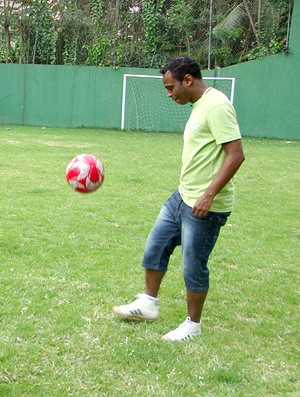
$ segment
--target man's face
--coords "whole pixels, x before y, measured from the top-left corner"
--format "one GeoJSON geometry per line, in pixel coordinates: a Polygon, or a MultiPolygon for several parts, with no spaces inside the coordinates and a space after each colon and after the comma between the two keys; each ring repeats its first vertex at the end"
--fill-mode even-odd
{"type": "Polygon", "coordinates": [[[167,91],[167,93],[168,97],[172,98],[175,102],[181,105],[184,105],[190,102],[190,92],[189,88],[190,86],[189,75],[186,75],[183,81],[181,82],[174,78],[174,77],[170,71],[167,71],[163,76],[163,83],[167,91]]]}

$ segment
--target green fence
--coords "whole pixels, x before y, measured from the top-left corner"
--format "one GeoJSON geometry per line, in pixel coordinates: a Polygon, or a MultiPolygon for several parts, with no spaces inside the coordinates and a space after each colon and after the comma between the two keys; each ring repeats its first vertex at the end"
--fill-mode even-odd
{"type": "Polygon", "coordinates": [[[0,123],[67,127],[75,126],[115,128],[120,126],[120,111],[122,91],[122,73],[109,68],[83,67],[32,65],[18,65],[0,64],[0,123]]]}

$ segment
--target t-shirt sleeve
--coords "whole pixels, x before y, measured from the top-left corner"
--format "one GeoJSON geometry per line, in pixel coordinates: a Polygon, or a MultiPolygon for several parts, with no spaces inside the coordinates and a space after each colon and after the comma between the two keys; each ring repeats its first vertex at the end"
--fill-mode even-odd
{"type": "Polygon", "coordinates": [[[214,137],[217,144],[225,143],[240,139],[241,135],[239,127],[235,110],[230,102],[216,105],[210,109],[207,115],[207,124],[211,132],[214,137]]]}

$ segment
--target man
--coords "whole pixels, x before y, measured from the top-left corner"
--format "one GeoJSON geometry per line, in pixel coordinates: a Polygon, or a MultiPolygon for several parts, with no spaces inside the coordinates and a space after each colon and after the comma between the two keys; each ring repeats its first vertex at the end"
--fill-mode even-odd
{"type": "Polygon", "coordinates": [[[159,314],[157,297],[162,280],[167,270],[170,256],[178,245],[182,245],[182,268],[186,291],[188,317],[179,327],[163,336],[163,339],[172,341],[187,340],[201,333],[201,314],[209,287],[209,271],[207,267],[208,258],[217,240],[220,229],[225,223],[233,208],[234,202],[234,190],[232,179],[244,160],[240,131],[237,123],[235,111],[227,97],[219,91],[206,85],[202,78],[200,67],[195,60],[186,56],[179,56],[162,67],[163,82],[168,96],[180,105],[192,103],[192,111],[185,128],[181,171],[179,187],[163,206],[147,239],[143,261],[145,272],[145,292],[138,295],[138,299],[127,305],[118,306],[113,308],[114,313],[124,318],[134,318],[148,320],[156,320],[159,314]]]}

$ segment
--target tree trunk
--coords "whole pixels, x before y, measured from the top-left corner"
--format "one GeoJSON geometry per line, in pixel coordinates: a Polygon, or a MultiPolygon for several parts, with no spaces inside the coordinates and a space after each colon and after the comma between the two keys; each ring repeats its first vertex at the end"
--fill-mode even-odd
{"type": "Polygon", "coordinates": [[[263,0],[259,0],[258,3],[257,23],[257,39],[258,43],[261,43],[261,33],[262,29],[261,22],[261,16],[262,12],[263,0]]]}
{"type": "Polygon", "coordinates": [[[9,61],[9,55],[11,48],[11,42],[10,29],[8,13],[8,5],[6,4],[6,0],[3,1],[4,19],[4,29],[6,36],[7,50],[6,59],[6,63],[10,62],[9,61]]]}
{"type": "MultiPolygon", "coordinates": [[[[243,0],[243,3],[247,14],[251,25],[252,29],[257,41],[258,46],[262,45],[261,44],[260,38],[258,34],[257,29],[256,29],[252,14],[251,13],[248,6],[247,1],[248,0],[243,0]]],[[[261,1],[263,0],[259,0],[261,1]]]]}

